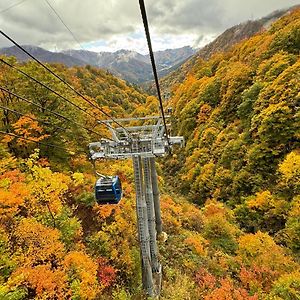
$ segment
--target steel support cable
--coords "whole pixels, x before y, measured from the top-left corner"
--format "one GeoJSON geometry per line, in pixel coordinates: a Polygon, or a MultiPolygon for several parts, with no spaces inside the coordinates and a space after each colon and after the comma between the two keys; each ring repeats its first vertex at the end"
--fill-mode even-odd
{"type": "Polygon", "coordinates": [[[148,46],[152,67],[154,77],[158,96],[160,107],[161,112],[165,129],[167,141],[169,147],[170,149],[170,143],[169,139],[168,132],[165,115],[163,107],[163,105],[160,88],[158,77],[155,60],[153,51],[152,46],[151,39],[148,22],[147,17],[146,9],[145,7],[144,0],[139,0],[139,4],[143,22],[148,46]]]}
{"type": "Polygon", "coordinates": [[[4,13],[13,8],[17,6],[18,6],[24,2],[29,1],[27,0],[23,0],[21,1],[20,1],[8,7],[7,8],[0,11],[0,14],[4,13]]]}
{"type": "Polygon", "coordinates": [[[9,108],[5,106],[0,105],[0,107],[2,110],[6,110],[15,114],[22,116],[27,117],[34,121],[36,121],[40,123],[42,123],[46,125],[49,125],[54,126],[55,129],[59,129],[64,131],[67,129],[59,126],[53,125],[51,123],[41,119],[34,117],[29,116],[31,115],[25,114],[20,112],[9,108]]]}
{"type": "MultiPolygon", "coordinates": [[[[33,81],[37,83],[48,90],[53,93],[57,96],[70,104],[86,114],[87,115],[92,118],[94,118],[94,116],[78,105],[74,103],[48,86],[30,75],[18,68],[9,63],[1,58],[0,57],[0,62],[4,63],[5,64],[15,70],[33,81]]],[[[107,126],[106,123],[100,120],[96,119],[98,122],[107,126]]]]}
{"type": "Polygon", "coordinates": [[[67,121],[84,129],[89,132],[98,135],[99,137],[103,137],[100,134],[95,131],[88,128],[82,125],[77,122],[70,119],[69,118],[62,115],[49,109],[45,108],[42,106],[27,99],[26,98],[19,95],[10,91],[7,89],[0,86],[0,90],[9,94],[23,101],[41,109],[50,113],[67,121]]]}
{"type": "Polygon", "coordinates": [[[0,31],[1,35],[2,35],[11,42],[19,49],[23,52],[25,53],[40,65],[50,73],[56,78],[63,83],[69,88],[76,94],[88,103],[94,108],[98,110],[103,114],[110,119],[116,124],[122,128],[127,132],[126,128],[118,122],[111,116],[98,106],[88,99],[81,93],[77,91],[74,87],[65,80],[58,75],[43,63],[38,59],[31,54],[25,49],[20,45],[1,30],[0,31]]]}
{"type": "Polygon", "coordinates": [[[82,50],[85,50],[75,35],[72,31],[67,25],[62,18],[48,0],[45,0],[45,1],[47,4],[55,14],[60,21],[68,31],[71,35],[76,43],[79,45],[82,50]]]}
{"type": "MultiPolygon", "coordinates": [[[[70,150],[70,149],[59,146],[54,144],[41,142],[37,141],[36,141],[33,139],[24,137],[11,133],[10,133],[0,130],[0,134],[7,135],[14,137],[18,139],[20,139],[30,141],[40,145],[46,146],[62,150],[67,150],[74,153],[74,155],[75,155],[74,151],[70,150]]],[[[86,154],[85,152],[81,151],[80,151],[76,153],[79,153],[86,154]]]]}

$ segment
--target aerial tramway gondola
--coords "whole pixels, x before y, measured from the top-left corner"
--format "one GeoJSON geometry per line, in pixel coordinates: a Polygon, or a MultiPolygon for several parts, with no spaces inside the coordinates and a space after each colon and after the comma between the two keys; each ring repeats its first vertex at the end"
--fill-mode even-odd
{"type": "Polygon", "coordinates": [[[120,201],[122,197],[122,187],[120,178],[117,176],[112,176],[104,177],[104,176],[99,178],[96,182],[95,187],[95,197],[98,204],[118,204],[120,201]]]}
{"type": "Polygon", "coordinates": [[[101,205],[110,204],[117,204],[120,202],[123,195],[121,181],[118,175],[111,176],[107,176],[103,175],[98,172],[97,173],[95,161],[91,159],[93,166],[94,172],[98,179],[97,179],[94,187],[94,191],[96,202],[101,205]]]}

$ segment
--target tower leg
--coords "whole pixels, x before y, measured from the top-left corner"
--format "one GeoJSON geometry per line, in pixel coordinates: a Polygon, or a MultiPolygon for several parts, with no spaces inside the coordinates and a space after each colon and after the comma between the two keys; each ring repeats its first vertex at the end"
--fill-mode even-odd
{"type": "Polygon", "coordinates": [[[147,208],[148,220],[148,226],[150,238],[150,243],[151,263],[153,276],[153,280],[155,291],[156,296],[160,294],[161,284],[161,264],[160,266],[158,255],[157,238],[154,206],[153,195],[151,176],[150,158],[143,158],[144,176],[144,180],[145,196],[147,208]]]}
{"type": "Polygon", "coordinates": [[[151,178],[150,165],[150,159],[148,158],[143,158],[144,172],[144,176],[145,196],[147,208],[148,220],[148,226],[150,238],[150,246],[152,267],[152,271],[154,272],[158,272],[159,270],[158,256],[157,241],[157,237],[155,221],[155,215],[154,206],[153,195],[151,178]]]}
{"type": "Polygon", "coordinates": [[[161,215],[160,200],[158,184],[157,178],[157,174],[155,166],[155,160],[154,158],[150,158],[151,173],[151,177],[153,193],[154,206],[155,212],[156,228],[157,234],[161,234],[162,232],[162,224],[161,215]]]}
{"type": "Polygon", "coordinates": [[[143,187],[143,182],[142,163],[140,155],[133,157],[133,163],[135,179],[136,199],[136,209],[137,215],[138,231],[141,250],[142,272],[143,287],[149,296],[154,296],[153,279],[151,263],[150,240],[149,234],[148,223],[147,207],[144,194],[143,187]]]}

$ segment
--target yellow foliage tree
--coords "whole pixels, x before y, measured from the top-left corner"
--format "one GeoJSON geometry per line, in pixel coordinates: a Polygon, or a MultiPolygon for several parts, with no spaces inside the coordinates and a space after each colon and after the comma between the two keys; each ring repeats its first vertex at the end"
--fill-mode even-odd
{"type": "Polygon", "coordinates": [[[67,287],[67,276],[62,268],[56,269],[51,268],[49,265],[39,265],[34,267],[22,267],[17,269],[13,274],[9,282],[9,285],[25,286],[30,292],[35,299],[45,300],[48,299],[54,299],[63,300],[68,298],[69,294],[67,287]]]}
{"type": "Polygon", "coordinates": [[[70,282],[70,286],[72,291],[72,297],[81,299],[85,300],[90,299],[95,299],[97,294],[104,288],[99,285],[97,281],[97,270],[98,266],[87,254],[81,251],[72,251],[67,254],[64,260],[64,265],[68,274],[70,282]]]}
{"type": "Polygon", "coordinates": [[[293,151],[287,155],[285,159],[279,166],[279,171],[281,174],[281,184],[286,188],[287,188],[292,195],[296,195],[300,193],[300,153],[297,151],[293,151]]]}
{"type": "Polygon", "coordinates": [[[266,267],[273,271],[277,272],[278,274],[282,274],[291,270],[292,270],[295,264],[291,258],[287,254],[284,249],[276,244],[272,238],[267,234],[262,232],[258,232],[255,234],[246,234],[240,237],[239,242],[239,246],[237,251],[238,259],[246,266],[253,266],[257,265],[262,267],[266,267]]]}
{"type": "Polygon", "coordinates": [[[0,207],[0,221],[3,222],[7,221],[8,216],[10,218],[17,214],[20,210],[21,205],[23,205],[25,201],[29,196],[30,192],[25,182],[24,183],[25,178],[23,174],[22,174],[17,169],[13,171],[8,171],[0,175],[0,200],[1,198],[0,207]]]}
{"type": "MultiPolygon", "coordinates": [[[[15,143],[19,146],[25,146],[29,144],[35,144],[32,142],[37,142],[41,141],[47,137],[49,135],[42,135],[43,131],[43,128],[39,126],[39,122],[35,120],[35,116],[32,114],[27,115],[29,116],[23,116],[15,123],[13,125],[14,130],[15,134],[25,138],[23,139],[17,139],[15,143]],[[30,139],[31,141],[26,140],[26,139],[30,139]]],[[[13,137],[8,135],[5,140],[6,142],[10,142],[15,138],[13,137]]]]}
{"type": "Polygon", "coordinates": [[[54,173],[48,168],[44,168],[34,164],[31,168],[32,176],[32,180],[29,186],[31,191],[32,199],[32,210],[40,210],[44,211],[46,206],[50,211],[52,213],[59,213],[62,208],[62,202],[64,193],[68,190],[68,186],[71,181],[70,177],[65,175],[61,173],[54,173]]]}
{"type": "Polygon", "coordinates": [[[20,262],[24,265],[31,266],[35,264],[49,264],[52,262],[62,259],[64,252],[64,248],[63,244],[59,241],[60,234],[57,229],[50,228],[43,225],[36,220],[32,218],[23,218],[19,223],[16,228],[15,232],[15,236],[17,243],[18,247],[18,251],[21,255],[19,256],[20,262]]]}

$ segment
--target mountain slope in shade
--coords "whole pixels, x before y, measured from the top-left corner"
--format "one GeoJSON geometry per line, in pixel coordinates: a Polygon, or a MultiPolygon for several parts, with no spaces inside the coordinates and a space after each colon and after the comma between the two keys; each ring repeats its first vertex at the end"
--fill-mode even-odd
{"type": "MultiPolygon", "coordinates": [[[[59,53],[48,51],[42,48],[33,46],[23,46],[29,53],[38,59],[44,62],[53,63],[61,63],[69,67],[74,66],[83,66],[87,64],[83,61],[79,59],[70,56],[63,53],[59,53]]],[[[15,46],[12,47],[0,49],[0,54],[2,54],[8,56],[15,56],[18,60],[23,61],[27,61],[31,59],[30,57],[15,46]]]]}
{"type": "Polygon", "coordinates": [[[87,64],[106,69],[110,71],[114,74],[130,82],[137,83],[149,80],[151,75],[151,68],[149,59],[145,56],[138,53],[134,51],[121,50],[114,52],[102,52],[98,53],[90,51],[82,50],[68,50],[63,52],[63,53],[75,58],[83,61],[87,64]]]}
{"type": "MultiPolygon", "coordinates": [[[[185,47],[173,49],[168,49],[163,51],[159,51],[155,52],[155,58],[157,65],[159,65],[162,69],[162,67],[169,68],[183,61],[194,54],[195,54],[195,50],[189,46],[185,46],[185,47]]],[[[149,60],[150,59],[148,54],[147,56],[149,60]]]]}
{"type": "MultiPolygon", "coordinates": [[[[52,52],[39,47],[31,46],[24,46],[25,49],[31,54],[43,62],[54,63],[61,63],[69,67],[74,66],[80,66],[89,65],[109,70],[112,73],[132,83],[141,83],[151,80],[153,75],[149,55],[143,55],[135,51],[121,50],[114,52],[95,52],[84,50],[68,50],[60,52],[52,52]]],[[[188,46],[176,49],[168,49],[164,51],[160,51],[155,53],[157,61],[157,66],[160,76],[164,76],[173,70],[174,67],[181,63],[195,53],[195,50],[188,46]]],[[[12,47],[0,49],[0,53],[9,56],[14,56],[21,61],[27,61],[31,59],[28,56],[16,47],[12,47]]]]}
{"type": "Polygon", "coordinates": [[[260,19],[252,21],[248,21],[232,27],[228,29],[213,41],[199,51],[195,56],[200,57],[207,60],[216,52],[221,52],[225,51],[229,49],[234,45],[245,39],[247,39],[260,32],[271,27],[272,23],[276,21],[284,15],[290,12],[300,6],[294,6],[294,7],[287,9],[275,11],[267,16],[260,19]]]}
{"type": "MultiPolygon", "coordinates": [[[[88,64],[106,69],[130,82],[136,83],[140,83],[151,80],[153,76],[149,55],[143,55],[135,51],[121,50],[114,52],[102,52],[98,53],[84,50],[69,50],[62,52],[68,55],[86,62],[88,64]]],[[[160,76],[164,76],[173,70],[173,67],[184,61],[195,53],[195,50],[189,46],[175,49],[169,49],[162,51],[155,52],[155,56],[158,70],[160,76]]]]}
{"type": "MultiPolygon", "coordinates": [[[[249,21],[234,26],[230,28],[225,31],[213,41],[201,49],[194,55],[189,59],[184,61],[177,69],[170,73],[164,78],[161,81],[162,86],[166,97],[169,96],[171,87],[175,84],[181,83],[185,78],[187,74],[193,67],[196,62],[199,58],[202,59],[207,60],[215,54],[219,52],[223,52],[229,50],[233,46],[244,40],[249,38],[269,28],[272,24],[283,16],[290,13],[294,10],[300,7],[300,5],[297,5],[290,8],[281,10],[275,11],[267,16],[260,19],[259,20],[249,21]]],[[[150,89],[153,90],[153,87],[150,89]]]]}

